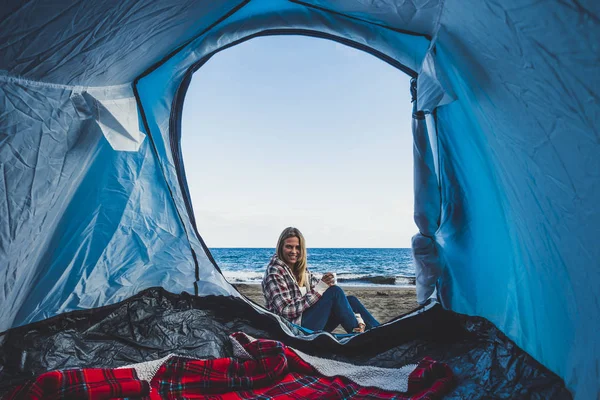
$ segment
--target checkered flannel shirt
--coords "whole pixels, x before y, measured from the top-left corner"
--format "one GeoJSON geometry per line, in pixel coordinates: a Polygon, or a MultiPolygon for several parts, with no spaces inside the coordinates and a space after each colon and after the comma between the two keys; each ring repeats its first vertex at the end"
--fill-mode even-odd
{"type": "Polygon", "coordinates": [[[325,283],[322,282],[307,270],[308,278],[308,283],[307,292],[304,296],[300,291],[300,288],[289,267],[275,255],[271,259],[267,267],[262,283],[263,294],[265,298],[267,309],[285,318],[293,323],[300,325],[302,313],[317,302],[328,287],[325,283]]]}

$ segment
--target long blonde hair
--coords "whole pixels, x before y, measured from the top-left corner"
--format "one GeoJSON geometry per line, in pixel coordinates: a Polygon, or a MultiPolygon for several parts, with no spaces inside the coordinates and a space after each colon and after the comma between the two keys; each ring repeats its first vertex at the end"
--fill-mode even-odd
{"type": "Polygon", "coordinates": [[[284,261],[283,252],[284,241],[289,238],[296,237],[299,239],[300,249],[300,254],[295,265],[289,265],[299,286],[301,287],[305,285],[305,281],[307,265],[306,259],[306,246],[304,237],[298,229],[294,227],[286,227],[281,234],[277,243],[276,254],[279,259],[284,261]]]}

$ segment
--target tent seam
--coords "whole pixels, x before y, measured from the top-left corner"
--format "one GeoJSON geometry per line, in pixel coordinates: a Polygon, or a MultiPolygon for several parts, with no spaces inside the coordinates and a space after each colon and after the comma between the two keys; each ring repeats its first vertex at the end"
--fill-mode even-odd
{"type": "Polygon", "coordinates": [[[413,36],[417,36],[424,37],[431,41],[432,36],[402,29],[393,27],[382,23],[378,23],[371,21],[366,20],[361,18],[338,12],[322,7],[299,0],[288,0],[290,2],[304,6],[308,8],[319,10],[319,11],[329,13],[349,19],[373,25],[399,33],[413,36]]]}
{"type": "Polygon", "coordinates": [[[62,89],[66,89],[76,91],[88,91],[112,89],[116,90],[123,89],[127,89],[132,88],[133,82],[115,85],[101,86],[68,85],[34,80],[17,76],[2,74],[0,72],[0,82],[9,82],[22,83],[33,86],[37,86],[49,88],[62,89]]]}
{"type": "MultiPolygon", "coordinates": [[[[168,180],[160,158],[154,141],[152,135],[146,115],[136,86],[134,84],[133,88],[134,94],[140,115],[148,138],[149,138],[153,154],[160,168],[161,173],[175,210],[178,216],[187,240],[194,261],[195,271],[198,269],[198,262],[187,232],[183,218],[176,204],[174,195],[168,180]]],[[[198,295],[197,280],[194,280],[194,289],[195,295],[198,295]]]]}
{"type": "Polygon", "coordinates": [[[199,38],[230,17],[242,8],[248,4],[252,0],[244,0],[225,14],[218,19],[213,23],[203,30],[197,35],[191,38],[183,44],[171,52],[165,57],[153,65],[136,78],[134,79],[133,83],[134,87],[139,81],[139,80],[148,75],[161,66],[192,43],[199,38]]]}
{"type": "Polygon", "coordinates": [[[446,0],[441,0],[440,7],[440,9],[436,20],[433,26],[433,32],[431,40],[431,48],[434,48],[438,37],[441,24],[441,20],[442,14],[445,8],[445,6],[446,0]]]}

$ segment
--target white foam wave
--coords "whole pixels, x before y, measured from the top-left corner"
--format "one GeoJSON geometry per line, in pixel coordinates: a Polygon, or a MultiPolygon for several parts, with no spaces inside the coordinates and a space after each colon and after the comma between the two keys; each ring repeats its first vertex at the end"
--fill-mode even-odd
{"type": "MultiPolygon", "coordinates": [[[[337,276],[338,281],[342,284],[358,284],[377,285],[384,284],[388,285],[411,286],[415,285],[415,278],[410,276],[396,275],[398,276],[387,276],[364,274],[342,273],[338,273],[337,276]],[[388,279],[395,279],[395,281],[389,282],[388,279]],[[381,281],[381,277],[385,279],[385,281],[381,281]]],[[[231,283],[236,284],[240,283],[251,284],[258,284],[262,281],[264,272],[262,271],[240,270],[242,271],[223,271],[225,278],[231,283]]],[[[313,274],[318,278],[321,278],[322,274],[320,273],[313,274]]]]}
{"type": "Polygon", "coordinates": [[[263,276],[263,272],[252,271],[244,270],[239,271],[223,271],[223,274],[227,280],[231,283],[261,283],[263,276]]]}

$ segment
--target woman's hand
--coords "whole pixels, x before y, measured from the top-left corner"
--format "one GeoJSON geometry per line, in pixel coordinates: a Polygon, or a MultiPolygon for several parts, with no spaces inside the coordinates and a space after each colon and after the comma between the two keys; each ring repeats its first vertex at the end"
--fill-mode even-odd
{"type": "Polygon", "coordinates": [[[356,333],[363,333],[365,331],[366,325],[363,323],[359,323],[359,326],[353,329],[353,332],[356,333]]]}
{"type": "Polygon", "coordinates": [[[362,333],[364,332],[366,328],[366,324],[365,324],[363,319],[360,313],[355,313],[355,317],[356,317],[358,323],[358,327],[354,328],[353,331],[355,333],[362,333]]]}
{"type": "Polygon", "coordinates": [[[328,272],[324,274],[323,275],[321,279],[321,280],[328,285],[331,286],[335,285],[335,278],[333,273],[332,272],[328,272]]]}

